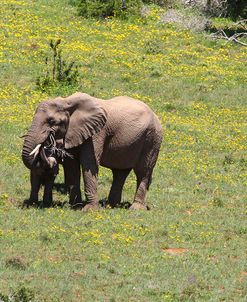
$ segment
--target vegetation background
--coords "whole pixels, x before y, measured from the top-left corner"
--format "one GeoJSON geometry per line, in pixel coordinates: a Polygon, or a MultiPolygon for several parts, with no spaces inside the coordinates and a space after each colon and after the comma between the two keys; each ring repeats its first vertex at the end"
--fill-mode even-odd
{"type": "MultiPolygon", "coordinates": [[[[204,2],[196,1],[185,7],[179,2],[155,1],[166,6],[149,4],[136,13],[126,11],[115,17],[95,18],[78,15],[85,1],[67,0],[2,0],[0,14],[0,103],[0,144],[0,300],[17,302],[42,301],[247,301],[246,224],[246,209],[247,161],[246,152],[247,126],[246,122],[247,70],[246,58],[247,48],[236,43],[221,39],[213,39],[210,32],[222,29],[228,34],[246,31],[244,25],[236,22],[239,15],[244,18],[245,6],[235,15],[226,10],[209,19],[207,7],[204,2]],[[21,162],[22,137],[30,124],[35,108],[40,101],[55,96],[72,94],[76,89],[105,99],[123,94],[143,100],[158,114],[164,129],[164,140],[147,200],[152,211],[142,212],[129,212],[124,207],[133,198],[135,182],[134,175],[130,176],[126,184],[123,199],[123,209],[105,209],[96,213],[84,213],[70,210],[66,202],[67,198],[62,186],[63,178],[62,171],[57,179],[54,208],[43,210],[36,208],[26,209],[22,206],[30,191],[29,172],[21,162]],[[60,59],[54,63],[54,50],[51,46],[51,41],[59,41],[60,59]],[[203,21],[201,17],[208,19],[207,32],[198,30],[197,24],[203,21]],[[52,77],[52,68],[59,66],[59,77],[52,77]],[[66,71],[71,65],[71,70],[66,78],[66,71]]],[[[111,176],[108,170],[101,168],[99,178],[99,194],[103,205],[111,184],[111,176]]]]}

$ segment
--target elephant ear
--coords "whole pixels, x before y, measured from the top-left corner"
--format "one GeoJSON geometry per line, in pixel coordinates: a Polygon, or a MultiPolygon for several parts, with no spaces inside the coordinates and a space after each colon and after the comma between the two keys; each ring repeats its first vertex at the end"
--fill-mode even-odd
{"type": "Polygon", "coordinates": [[[64,105],[66,110],[69,112],[70,116],[69,124],[67,132],[65,138],[65,148],[69,149],[77,146],[83,143],[83,142],[97,133],[103,128],[105,124],[107,119],[107,115],[104,109],[100,107],[99,100],[88,95],[83,93],[76,93],[64,99],[65,103],[64,105]]]}

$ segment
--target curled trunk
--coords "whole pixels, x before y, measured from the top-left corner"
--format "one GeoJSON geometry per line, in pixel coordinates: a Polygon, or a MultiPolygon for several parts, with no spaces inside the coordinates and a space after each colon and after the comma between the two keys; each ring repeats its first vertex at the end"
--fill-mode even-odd
{"type": "Polygon", "coordinates": [[[24,142],[22,150],[22,160],[25,166],[29,169],[31,169],[36,166],[37,162],[37,156],[34,155],[36,154],[29,154],[35,149],[37,145],[42,143],[46,140],[47,136],[43,131],[43,137],[41,137],[42,133],[41,131],[37,130],[37,126],[36,128],[34,122],[28,131],[28,132],[25,136],[24,142]]]}
{"type": "Polygon", "coordinates": [[[34,139],[28,134],[27,134],[24,140],[24,142],[22,152],[22,159],[25,166],[29,169],[30,169],[33,167],[34,163],[34,155],[30,155],[30,154],[36,146],[37,145],[34,139]]]}

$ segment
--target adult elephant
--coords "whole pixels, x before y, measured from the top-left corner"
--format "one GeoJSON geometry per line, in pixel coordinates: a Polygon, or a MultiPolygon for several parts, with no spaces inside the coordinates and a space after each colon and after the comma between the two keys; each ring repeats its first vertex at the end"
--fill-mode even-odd
{"type": "Polygon", "coordinates": [[[57,139],[63,139],[65,149],[75,157],[65,161],[64,165],[67,182],[72,186],[74,193],[69,201],[74,204],[80,185],[80,166],[81,164],[84,183],[84,187],[87,203],[84,209],[99,209],[99,204],[97,194],[97,178],[99,165],[109,168],[113,171],[113,181],[108,200],[113,208],[121,201],[122,189],[127,176],[133,168],[137,178],[137,188],[131,209],[146,209],[145,196],[150,184],[153,170],[156,163],[162,139],[162,130],[161,125],[156,116],[147,105],[140,101],[126,96],[115,97],[109,100],[102,100],[83,93],[76,93],[66,98],[58,97],[52,100],[42,102],[38,107],[35,113],[32,124],[25,139],[23,149],[23,162],[29,162],[33,160],[32,150],[38,145],[43,146],[51,134],[57,139]]]}

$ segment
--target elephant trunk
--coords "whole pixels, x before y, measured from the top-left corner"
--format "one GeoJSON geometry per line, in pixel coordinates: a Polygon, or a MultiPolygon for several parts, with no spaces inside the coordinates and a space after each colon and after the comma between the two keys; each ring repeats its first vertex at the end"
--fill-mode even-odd
{"type": "Polygon", "coordinates": [[[28,169],[32,169],[32,168],[37,166],[37,156],[41,147],[41,144],[47,139],[47,135],[46,135],[43,130],[43,137],[41,137],[42,131],[37,130],[37,127],[34,122],[28,131],[28,132],[25,136],[24,142],[22,150],[22,160],[24,164],[28,169]]]}
{"type": "Polygon", "coordinates": [[[34,155],[30,155],[30,154],[34,149],[36,146],[35,142],[31,140],[31,138],[27,135],[25,138],[23,147],[22,152],[22,159],[25,166],[29,169],[31,169],[33,167],[34,163],[34,155]]]}
{"type": "Polygon", "coordinates": [[[22,151],[22,160],[25,166],[29,169],[31,169],[33,166],[34,168],[35,162],[36,154],[32,154],[33,150],[37,147],[37,141],[36,143],[35,133],[32,134],[32,130],[31,132],[30,129],[25,137],[23,146],[22,151]]]}

